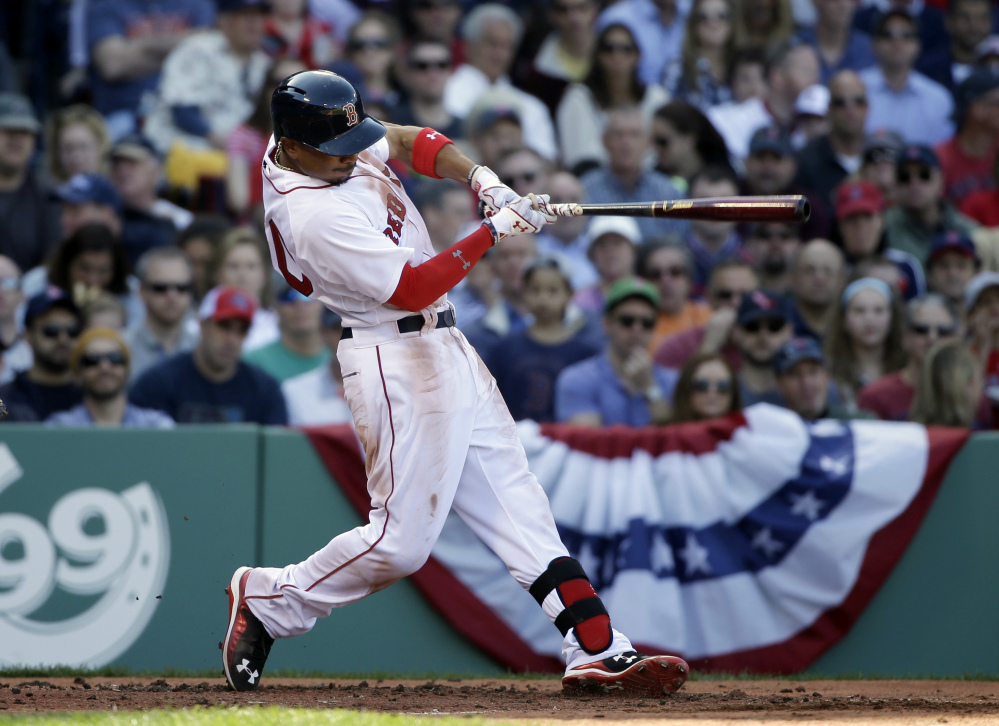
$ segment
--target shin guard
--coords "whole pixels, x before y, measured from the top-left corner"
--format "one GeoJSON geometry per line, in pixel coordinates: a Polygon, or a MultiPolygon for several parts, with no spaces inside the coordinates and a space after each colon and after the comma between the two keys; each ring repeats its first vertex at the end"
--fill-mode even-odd
{"type": "Polygon", "coordinates": [[[576,637],[583,650],[590,654],[600,653],[609,647],[613,639],[609,616],[602,602],[592,586],[579,562],[569,557],[556,558],[528,589],[540,606],[552,591],[556,591],[565,608],[555,619],[555,625],[565,637],[570,629],[574,629],[576,637]]]}

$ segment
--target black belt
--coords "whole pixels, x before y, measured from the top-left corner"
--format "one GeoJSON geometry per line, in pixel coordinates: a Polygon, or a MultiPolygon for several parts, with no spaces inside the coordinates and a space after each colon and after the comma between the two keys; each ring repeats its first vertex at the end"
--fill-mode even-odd
{"type": "MultiPolygon", "coordinates": [[[[408,333],[417,332],[421,330],[425,324],[425,318],[421,315],[414,315],[399,319],[396,323],[400,333],[408,333]]],[[[436,327],[437,329],[455,326],[455,317],[452,309],[448,309],[438,314],[436,327]]],[[[353,333],[351,328],[348,327],[343,329],[341,340],[345,339],[349,339],[353,337],[353,333]]]]}

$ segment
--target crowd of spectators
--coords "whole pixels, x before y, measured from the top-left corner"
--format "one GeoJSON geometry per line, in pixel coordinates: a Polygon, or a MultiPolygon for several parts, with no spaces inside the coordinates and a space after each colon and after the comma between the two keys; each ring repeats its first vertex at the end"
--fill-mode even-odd
{"type": "MultiPolygon", "coordinates": [[[[999,6],[987,0],[283,0],[76,0],[64,3],[7,3],[0,12],[0,396],[10,409],[9,422],[164,427],[186,423],[324,424],[350,421],[335,351],[342,328],[339,316],[290,288],[273,270],[263,217],[260,161],[270,137],[269,97],[280,80],[303,68],[328,68],[358,86],[368,113],[386,122],[436,127],[520,194],[549,192],[554,202],[627,202],[752,194],[807,194],[814,212],[808,222],[747,224],[616,217],[564,218],[535,235],[513,237],[491,250],[450,295],[461,328],[494,375],[514,418],[585,425],[645,426],[713,418],[761,401],[784,406],[806,419],[866,417],[992,429],[999,406],[999,6]]],[[[478,224],[475,198],[462,184],[426,178],[395,164],[440,251],[478,224]]]]}

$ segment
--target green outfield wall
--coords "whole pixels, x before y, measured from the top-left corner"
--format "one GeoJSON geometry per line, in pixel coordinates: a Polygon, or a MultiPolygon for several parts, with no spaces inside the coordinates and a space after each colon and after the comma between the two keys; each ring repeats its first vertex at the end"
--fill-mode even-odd
{"type": "MultiPolygon", "coordinates": [[[[242,564],[278,566],[304,559],[335,535],[361,522],[302,433],[283,428],[192,426],[170,431],[53,430],[38,426],[0,426],[0,667],[18,664],[121,665],[136,669],[206,669],[220,666],[219,643],[225,630],[227,601],[223,590],[235,568],[242,564]]],[[[994,478],[999,458],[999,434],[979,434],[968,443],[951,467],[935,503],[902,560],[848,636],[823,656],[810,671],[823,674],[956,676],[999,673],[999,489],[994,478]]],[[[267,667],[333,673],[495,674],[503,669],[463,639],[405,580],[360,602],[337,610],[305,637],[276,643],[267,667]]]]}

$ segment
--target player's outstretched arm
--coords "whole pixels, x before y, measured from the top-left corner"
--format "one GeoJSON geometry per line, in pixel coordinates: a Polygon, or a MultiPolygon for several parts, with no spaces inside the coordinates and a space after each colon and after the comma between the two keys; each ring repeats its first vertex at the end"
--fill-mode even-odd
{"type": "MultiPolygon", "coordinates": [[[[412,167],[421,174],[424,170],[417,168],[420,164],[420,149],[416,149],[418,137],[421,133],[426,137],[419,140],[432,148],[434,140],[446,138],[438,132],[413,126],[401,126],[385,122],[387,131],[386,136],[390,149],[390,157],[398,160],[412,167]],[[417,156],[413,157],[415,148],[417,156]]],[[[436,154],[432,160],[434,176],[451,179],[467,183],[471,171],[475,164],[454,143],[448,143],[434,150],[436,154]]]]}

